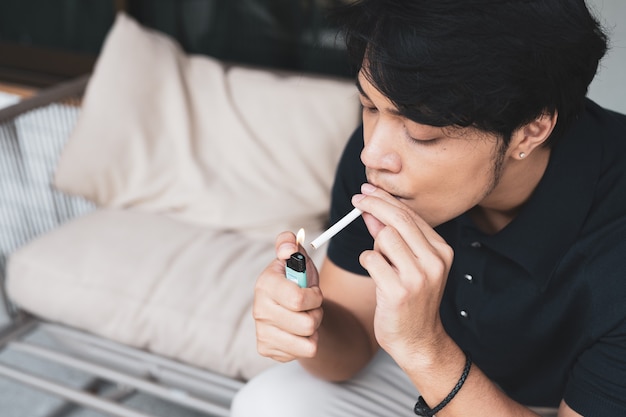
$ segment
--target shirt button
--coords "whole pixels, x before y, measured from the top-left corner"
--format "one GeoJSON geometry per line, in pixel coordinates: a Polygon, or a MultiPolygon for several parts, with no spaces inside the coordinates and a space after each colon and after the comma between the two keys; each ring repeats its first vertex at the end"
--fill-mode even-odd
{"type": "Polygon", "coordinates": [[[468,318],[469,317],[469,313],[465,310],[461,310],[459,313],[460,316],[464,318],[468,318]]]}
{"type": "Polygon", "coordinates": [[[469,274],[464,274],[464,278],[469,282],[471,283],[473,280],[473,276],[469,274]]]}
{"type": "Polygon", "coordinates": [[[481,248],[482,246],[481,242],[475,241],[470,244],[470,246],[473,248],[481,248]]]}

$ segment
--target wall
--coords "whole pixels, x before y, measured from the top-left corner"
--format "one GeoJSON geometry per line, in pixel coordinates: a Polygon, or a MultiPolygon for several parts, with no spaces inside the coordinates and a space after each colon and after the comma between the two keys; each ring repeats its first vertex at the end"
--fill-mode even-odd
{"type": "Polygon", "coordinates": [[[602,63],[600,69],[590,87],[589,96],[601,105],[621,112],[626,114],[626,0],[588,0],[590,7],[594,9],[596,14],[601,20],[604,26],[609,30],[611,38],[611,48],[602,63]]]}

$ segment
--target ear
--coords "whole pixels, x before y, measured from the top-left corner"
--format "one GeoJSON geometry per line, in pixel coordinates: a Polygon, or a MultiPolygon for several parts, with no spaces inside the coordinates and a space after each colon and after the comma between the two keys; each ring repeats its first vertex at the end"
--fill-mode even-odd
{"type": "Polygon", "coordinates": [[[545,113],[529,123],[516,130],[513,134],[509,148],[510,155],[514,158],[519,160],[527,158],[533,151],[545,143],[555,127],[558,116],[557,111],[552,114],[545,113]]]}

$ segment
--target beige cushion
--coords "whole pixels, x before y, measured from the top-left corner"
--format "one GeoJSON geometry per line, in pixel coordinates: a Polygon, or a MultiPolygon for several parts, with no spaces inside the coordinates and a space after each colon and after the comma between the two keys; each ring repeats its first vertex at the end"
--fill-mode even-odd
{"type": "Polygon", "coordinates": [[[315,227],[326,218],[329,191],[337,161],[347,139],[359,121],[357,94],[352,81],[226,65],[208,57],[186,55],[174,41],[165,35],[144,28],[122,13],[107,38],[86,93],[83,112],[58,165],[55,186],[68,193],[83,196],[106,208],[132,208],[165,214],[187,222],[256,234],[315,227]]]}
{"type": "MultiPolygon", "coordinates": [[[[256,352],[255,330],[251,312],[254,282],[257,276],[275,256],[273,239],[254,239],[234,232],[217,231],[180,222],[161,215],[128,210],[100,210],[73,221],[35,240],[11,255],[7,269],[9,295],[18,305],[36,315],[94,333],[110,339],[234,377],[248,379],[274,363],[256,352]]],[[[324,254],[320,252],[312,254],[318,263],[324,254]]]]}

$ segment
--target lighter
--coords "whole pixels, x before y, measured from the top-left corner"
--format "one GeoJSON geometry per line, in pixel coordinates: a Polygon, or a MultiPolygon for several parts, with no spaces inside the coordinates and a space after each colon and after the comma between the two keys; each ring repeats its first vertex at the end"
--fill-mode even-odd
{"type": "MultiPolygon", "coordinates": [[[[307,288],[306,263],[306,257],[301,252],[297,251],[290,256],[286,263],[286,278],[303,288],[307,288]]],[[[298,232],[296,238],[296,243],[298,247],[304,244],[305,236],[305,231],[301,228],[298,232]]]]}
{"type": "Polygon", "coordinates": [[[297,284],[302,288],[307,288],[306,265],[306,259],[304,255],[299,252],[294,252],[286,262],[286,277],[291,281],[297,284]]]}

